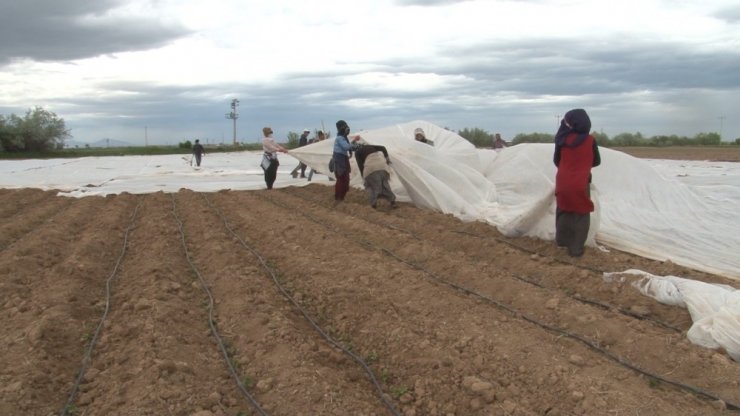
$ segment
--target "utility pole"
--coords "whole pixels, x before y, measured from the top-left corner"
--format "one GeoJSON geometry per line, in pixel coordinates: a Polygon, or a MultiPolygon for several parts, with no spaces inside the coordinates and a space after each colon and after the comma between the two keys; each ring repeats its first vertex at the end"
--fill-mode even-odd
{"type": "Polygon", "coordinates": [[[145,126],[145,147],[149,146],[148,145],[148,126],[145,126]]]}
{"type": "Polygon", "coordinates": [[[720,130],[719,134],[720,138],[720,142],[722,141],[723,123],[726,116],[722,115],[723,116],[718,117],[720,121],[720,130]]]}
{"type": "Polygon", "coordinates": [[[239,100],[234,98],[231,102],[231,112],[226,114],[226,118],[229,119],[233,120],[233,145],[236,145],[237,141],[236,140],[236,120],[237,120],[239,116],[237,112],[237,108],[239,105],[239,100]]]}

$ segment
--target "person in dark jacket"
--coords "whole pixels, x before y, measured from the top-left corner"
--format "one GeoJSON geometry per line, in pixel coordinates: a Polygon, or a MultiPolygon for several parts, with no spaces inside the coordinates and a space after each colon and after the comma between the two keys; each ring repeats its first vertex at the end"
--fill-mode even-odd
{"type": "Polygon", "coordinates": [[[572,109],[565,114],[555,138],[555,148],[553,160],[557,169],[555,189],[556,205],[556,242],[558,246],[566,247],[570,256],[577,257],[582,256],[590,225],[590,213],[594,211],[594,205],[590,197],[591,168],[600,165],[601,161],[597,143],[590,134],[591,120],[584,109],[572,109]]]}
{"type": "Polygon", "coordinates": [[[192,151],[195,158],[196,164],[196,166],[200,167],[202,157],[205,153],[204,147],[200,144],[198,139],[196,139],[192,148],[192,151]]]}
{"type": "MultiPolygon", "coordinates": [[[[305,171],[307,167],[304,163],[300,162],[291,172],[291,176],[295,179],[298,175],[298,171],[300,170],[300,178],[306,178],[305,171]]],[[[308,136],[310,132],[309,129],[304,129],[302,134],[299,139],[298,147],[302,147],[308,145],[308,136]]]]}
{"type": "Polygon", "coordinates": [[[371,145],[360,141],[354,153],[355,158],[360,172],[363,177],[365,190],[372,208],[377,208],[377,201],[379,197],[386,198],[390,203],[392,208],[396,208],[396,196],[392,191],[389,184],[390,175],[388,169],[389,165],[391,164],[387,150],[384,146],[376,145],[371,145]]]}

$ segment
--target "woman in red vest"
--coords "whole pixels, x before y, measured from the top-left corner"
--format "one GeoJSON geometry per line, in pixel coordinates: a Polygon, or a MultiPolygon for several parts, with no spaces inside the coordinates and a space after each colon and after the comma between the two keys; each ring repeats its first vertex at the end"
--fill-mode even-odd
{"type": "Polygon", "coordinates": [[[591,123],[589,116],[583,109],[573,109],[565,114],[555,138],[554,164],[558,167],[556,176],[555,193],[557,206],[556,215],[556,242],[558,246],[566,247],[570,256],[577,257],[582,256],[590,225],[590,213],[594,211],[594,204],[590,198],[591,168],[599,165],[601,161],[597,144],[594,138],[590,135],[591,123]]]}

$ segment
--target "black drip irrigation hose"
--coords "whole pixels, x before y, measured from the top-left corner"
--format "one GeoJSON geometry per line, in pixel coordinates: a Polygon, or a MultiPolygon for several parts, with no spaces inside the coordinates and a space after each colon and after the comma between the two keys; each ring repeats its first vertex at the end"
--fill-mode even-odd
{"type": "MultiPolygon", "coordinates": [[[[471,296],[478,298],[496,306],[510,313],[513,317],[522,319],[536,326],[556,334],[570,338],[579,342],[619,364],[638,373],[667,384],[690,392],[698,396],[712,400],[723,402],[728,410],[740,410],[740,404],[732,402],[699,388],[665,378],[659,375],[643,369],[632,363],[602,348],[594,342],[582,336],[542,322],[525,314],[502,302],[496,300],[485,295],[441,277],[424,267],[402,258],[385,248],[338,233],[342,236],[363,246],[379,250],[400,262],[420,271],[439,282],[471,296]]],[[[312,216],[299,211],[301,215],[331,231],[338,232],[324,223],[315,220],[312,216]]],[[[265,197],[269,201],[275,205],[292,212],[288,207],[265,197]]]]}
{"type": "MultiPolygon", "coordinates": [[[[654,318],[638,314],[617,306],[584,297],[565,294],[567,297],[576,301],[619,313],[639,320],[651,322],[670,330],[677,332],[683,332],[683,329],[654,318]]],[[[508,245],[514,248],[527,253],[549,258],[560,263],[595,272],[599,274],[605,273],[605,271],[589,267],[576,264],[549,256],[545,256],[538,252],[518,245],[500,238],[483,236],[465,231],[454,230],[455,233],[466,235],[481,239],[492,239],[500,243],[508,245]]],[[[362,219],[373,224],[398,231],[409,235],[413,238],[422,241],[424,240],[412,232],[389,224],[373,221],[363,216],[362,219]]],[[[547,290],[558,290],[553,288],[545,286],[530,279],[511,272],[506,272],[510,277],[528,284],[547,290]]],[[[311,203],[322,206],[316,202],[296,193],[289,194],[294,195],[311,203]]],[[[357,218],[354,214],[348,214],[357,218]]]]}
{"type": "Polygon", "coordinates": [[[337,348],[350,357],[363,368],[374,387],[378,396],[387,409],[395,416],[401,416],[390,401],[387,398],[381,386],[369,365],[360,357],[345,347],[325,332],[315,320],[295,301],[281,284],[275,271],[267,262],[258,251],[245,242],[233,229],[219,208],[214,206],[204,193],[203,196],[209,206],[219,217],[222,221],[225,227],[240,243],[249,252],[256,257],[264,269],[270,276],[276,286],[283,296],[302,314],[305,319],[328,343],[337,348]]]}
{"type": "Polygon", "coordinates": [[[140,197],[137,205],[131,217],[129,225],[124,233],[124,238],[122,248],[118,258],[110,275],[106,280],[105,293],[105,308],[102,316],[86,349],[79,372],[65,404],[59,415],[66,416],[75,398],[84,375],[91,360],[92,352],[94,348],[110,309],[111,293],[111,285],[113,280],[117,274],[119,267],[127,250],[129,233],[133,228],[138,211],[143,202],[143,197],[140,197]]]}
{"type": "Polygon", "coordinates": [[[172,211],[174,218],[178,225],[182,245],[188,264],[200,282],[202,288],[209,298],[208,309],[208,323],[212,334],[216,340],[219,348],[225,360],[230,373],[244,397],[249,401],[257,412],[263,416],[269,416],[267,412],[263,409],[257,401],[247,390],[241,381],[233,365],[231,357],[216,327],[214,320],[214,298],[205,280],[193,263],[191,254],[187,246],[183,224],[177,213],[177,205],[175,196],[171,193],[172,205],[172,211]]]}

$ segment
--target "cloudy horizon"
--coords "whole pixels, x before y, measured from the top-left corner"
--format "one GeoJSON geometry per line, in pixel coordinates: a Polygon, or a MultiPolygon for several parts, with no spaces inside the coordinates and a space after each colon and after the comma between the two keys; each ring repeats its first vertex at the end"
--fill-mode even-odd
{"type": "Polygon", "coordinates": [[[704,132],[721,132],[724,142],[740,138],[740,5],[733,1],[631,0],[621,2],[576,0],[435,0],[310,0],[303,2],[252,0],[100,0],[91,3],[79,0],[38,0],[26,2],[0,0],[0,115],[21,114],[38,105],[63,117],[75,141],[92,142],[106,138],[137,144],[172,144],[194,137],[211,142],[232,142],[232,121],[226,118],[232,98],[240,100],[237,140],[252,142],[259,138],[262,126],[271,125],[280,139],[304,128],[333,130],[336,119],[346,119],[356,132],[419,119],[455,130],[478,127],[509,139],[518,133],[555,132],[560,116],[570,108],[585,108],[591,116],[594,129],[613,136],[622,132],[690,136],[704,132]]]}

